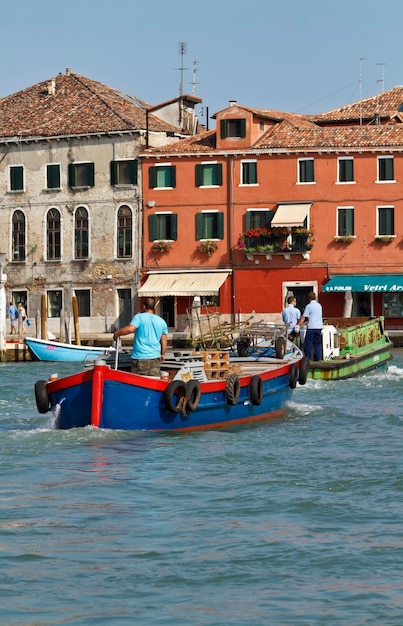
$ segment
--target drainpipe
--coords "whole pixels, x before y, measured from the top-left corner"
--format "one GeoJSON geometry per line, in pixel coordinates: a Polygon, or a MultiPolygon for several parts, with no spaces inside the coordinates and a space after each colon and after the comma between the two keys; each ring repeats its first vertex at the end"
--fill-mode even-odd
{"type": "Polygon", "coordinates": [[[227,235],[228,239],[230,263],[232,272],[231,289],[231,319],[232,325],[235,325],[236,305],[236,294],[235,283],[236,279],[235,272],[235,266],[233,258],[232,238],[233,224],[233,160],[231,155],[227,155],[227,204],[228,226],[227,235]]]}

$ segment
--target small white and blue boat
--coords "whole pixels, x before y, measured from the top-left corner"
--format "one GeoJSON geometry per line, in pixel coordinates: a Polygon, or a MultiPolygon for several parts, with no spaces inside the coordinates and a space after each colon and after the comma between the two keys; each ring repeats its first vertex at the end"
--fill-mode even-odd
{"type": "Polygon", "coordinates": [[[105,358],[115,351],[115,347],[99,347],[78,345],[49,340],[45,340],[32,337],[25,337],[25,342],[29,350],[32,360],[39,361],[83,362],[104,356],[105,358]]]}

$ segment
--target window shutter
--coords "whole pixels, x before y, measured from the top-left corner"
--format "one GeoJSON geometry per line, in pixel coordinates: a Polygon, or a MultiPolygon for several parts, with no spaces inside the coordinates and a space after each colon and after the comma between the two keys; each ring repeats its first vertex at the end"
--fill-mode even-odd
{"type": "Polygon", "coordinates": [[[132,184],[137,184],[138,178],[138,164],[137,160],[132,160],[130,163],[130,179],[132,184]]]}
{"type": "Polygon", "coordinates": [[[177,187],[176,186],[176,166],[170,166],[170,186],[173,188],[177,187]]]}
{"type": "Polygon", "coordinates": [[[76,182],[76,178],[75,173],[76,175],[75,167],[73,163],[70,163],[68,166],[68,183],[69,187],[75,187],[76,182]]]}
{"type": "Polygon", "coordinates": [[[110,184],[113,185],[117,185],[118,183],[118,162],[116,161],[111,161],[110,164],[110,184]]]}
{"type": "Polygon", "coordinates": [[[23,190],[23,167],[19,166],[17,167],[12,167],[10,171],[10,189],[14,191],[19,191],[23,190]]]}
{"type": "Polygon", "coordinates": [[[217,215],[217,238],[219,239],[223,239],[224,237],[224,213],[220,211],[217,215]]]}
{"type": "Polygon", "coordinates": [[[158,169],[154,166],[151,166],[149,169],[149,188],[152,189],[156,188],[157,186],[157,174],[156,169],[158,169]]]}
{"type": "Polygon", "coordinates": [[[88,186],[90,187],[94,187],[95,182],[95,170],[94,163],[88,163],[87,169],[88,177],[88,186]]]}
{"type": "Polygon", "coordinates": [[[198,187],[202,186],[203,184],[203,168],[204,166],[200,164],[197,164],[195,168],[195,186],[198,187]]]}
{"type": "Polygon", "coordinates": [[[155,215],[149,215],[149,241],[155,241],[157,238],[157,216],[155,215]]]}
{"type": "Polygon", "coordinates": [[[245,230],[249,230],[251,227],[251,218],[252,216],[251,211],[247,211],[246,213],[245,222],[245,230]]]}
{"type": "Polygon", "coordinates": [[[204,217],[202,213],[197,213],[196,216],[196,240],[199,240],[203,238],[203,223],[204,217]]]}
{"type": "Polygon", "coordinates": [[[225,139],[227,135],[227,129],[226,120],[221,120],[220,123],[220,137],[221,139],[225,139]]]}
{"type": "Polygon", "coordinates": [[[175,241],[177,240],[178,226],[178,216],[177,214],[173,214],[171,215],[170,226],[170,239],[174,240],[175,241]]]}
{"type": "Polygon", "coordinates": [[[242,118],[241,120],[240,118],[240,136],[241,138],[245,138],[246,136],[246,119],[242,118]]]}
{"type": "Polygon", "coordinates": [[[217,185],[222,186],[222,164],[218,164],[217,163],[216,168],[217,185]]]}

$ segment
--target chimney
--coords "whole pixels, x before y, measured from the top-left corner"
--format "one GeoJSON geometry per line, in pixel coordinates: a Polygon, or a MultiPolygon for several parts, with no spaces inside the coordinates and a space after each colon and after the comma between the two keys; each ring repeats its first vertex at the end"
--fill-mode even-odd
{"type": "Polygon", "coordinates": [[[71,73],[71,68],[66,68],[66,75],[70,75],[71,73]]]}
{"type": "Polygon", "coordinates": [[[232,107],[237,105],[237,101],[235,100],[230,100],[229,102],[229,106],[232,107]]]}
{"type": "Polygon", "coordinates": [[[47,85],[47,89],[48,95],[54,96],[56,87],[55,79],[52,79],[47,85]]]}

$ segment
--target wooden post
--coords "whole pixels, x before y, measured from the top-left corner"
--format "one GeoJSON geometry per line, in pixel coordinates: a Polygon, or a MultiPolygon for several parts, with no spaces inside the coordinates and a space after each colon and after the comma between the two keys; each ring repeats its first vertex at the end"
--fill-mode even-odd
{"type": "Polygon", "coordinates": [[[72,305],[73,315],[75,334],[76,345],[81,345],[81,344],[79,325],[78,306],[77,297],[73,295],[72,300],[72,305]]]}
{"type": "Polygon", "coordinates": [[[47,338],[47,317],[46,300],[46,296],[44,293],[41,297],[41,339],[46,340],[47,338]]]}
{"type": "Polygon", "coordinates": [[[61,309],[60,314],[60,342],[65,343],[65,316],[64,309],[61,309]]]}

